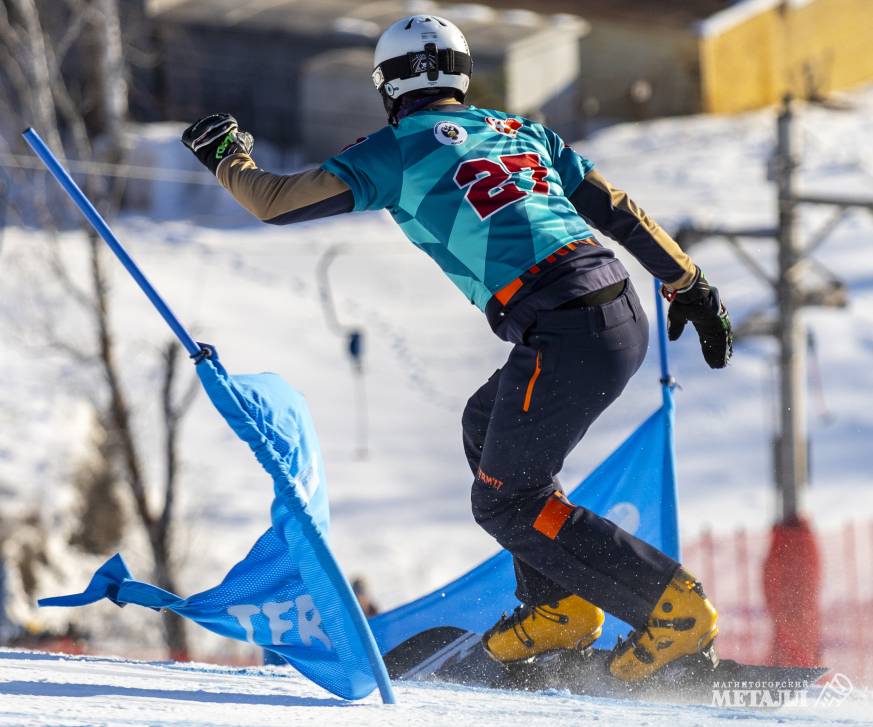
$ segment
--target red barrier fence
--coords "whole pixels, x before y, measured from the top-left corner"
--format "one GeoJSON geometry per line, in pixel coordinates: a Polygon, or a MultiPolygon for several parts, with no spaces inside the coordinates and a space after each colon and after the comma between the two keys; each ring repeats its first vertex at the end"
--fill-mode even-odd
{"type": "MultiPolygon", "coordinates": [[[[820,622],[811,612],[809,593],[802,588],[795,591],[795,598],[781,604],[802,626],[797,629],[814,629],[820,638],[820,645],[815,645],[815,636],[801,635],[811,641],[819,663],[849,676],[855,684],[873,684],[873,527],[871,521],[864,523],[851,522],[838,529],[816,532],[818,568],[813,557],[799,556],[796,543],[788,541],[789,553],[794,559],[787,574],[794,588],[806,579],[812,582],[818,569],[820,587],[819,606],[820,622]]],[[[770,611],[774,603],[774,569],[771,556],[766,571],[772,582],[765,586],[765,565],[775,537],[782,538],[784,534],[741,531],[719,536],[705,530],[697,539],[683,546],[683,562],[701,581],[720,614],[718,648],[721,656],[751,663],[791,663],[779,646],[796,634],[784,622],[774,658],[774,637],[779,636],[770,611]]],[[[786,575],[784,566],[781,570],[783,579],[786,575]]],[[[783,539],[776,543],[787,546],[783,539]]]]}

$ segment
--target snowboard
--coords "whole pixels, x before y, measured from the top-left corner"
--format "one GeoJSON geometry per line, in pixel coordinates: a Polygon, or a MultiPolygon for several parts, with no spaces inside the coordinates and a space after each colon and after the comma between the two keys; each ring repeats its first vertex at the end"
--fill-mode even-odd
{"type": "Polygon", "coordinates": [[[531,691],[560,690],[587,696],[712,704],[725,703],[713,695],[751,687],[758,691],[757,706],[777,706],[785,702],[786,692],[795,692],[813,684],[829,670],[823,667],[785,667],[742,664],[732,660],[720,660],[713,654],[684,657],[668,665],[647,680],[630,684],[612,677],[607,667],[610,651],[596,649],[559,651],[511,665],[503,665],[489,657],[482,645],[480,634],[453,627],[437,627],[422,632],[408,639],[384,655],[385,663],[392,680],[446,682],[472,687],[531,691]]]}

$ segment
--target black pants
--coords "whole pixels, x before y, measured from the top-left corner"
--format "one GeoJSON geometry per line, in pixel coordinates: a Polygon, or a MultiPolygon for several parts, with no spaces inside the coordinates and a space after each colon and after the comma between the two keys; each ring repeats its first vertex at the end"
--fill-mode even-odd
{"type": "Polygon", "coordinates": [[[541,312],[522,343],[513,348],[506,363],[470,398],[463,415],[464,449],[475,477],[472,489],[472,507],[475,520],[515,557],[518,599],[527,604],[550,603],[574,592],[637,628],[642,626],[679,564],[668,556],[587,509],[569,505],[556,478],[569,452],[577,445],[595,419],[620,395],[628,381],[641,365],[648,346],[648,323],[630,281],[621,296],[601,306],[541,312]]]}

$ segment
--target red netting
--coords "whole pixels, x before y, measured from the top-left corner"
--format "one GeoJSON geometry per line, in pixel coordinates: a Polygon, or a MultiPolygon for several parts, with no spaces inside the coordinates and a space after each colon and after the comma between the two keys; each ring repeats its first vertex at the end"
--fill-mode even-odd
{"type": "MultiPolygon", "coordinates": [[[[719,653],[724,657],[752,663],[771,663],[774,629],[764,596],[764,565],[771,543],[771,532],[753,533],[739,531],[733,534],[715,535],[707,532],[683,546],[683,562],[701,581],[720,614],[719,653]]],[[[820,612],[821,616],[821,664],[848,675],[855,684],[873,684],[873,521],[861,524],[850,523],[836,530],[816,532],[821,570],[820,612]]],[[[814,565],[800,561],[795,567],[813,569],[814,565]]]]}

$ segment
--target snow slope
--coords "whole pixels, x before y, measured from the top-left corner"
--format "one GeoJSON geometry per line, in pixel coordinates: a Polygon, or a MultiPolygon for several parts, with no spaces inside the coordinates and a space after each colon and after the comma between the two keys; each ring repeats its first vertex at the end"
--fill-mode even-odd
{"type": "Polygon", "coordinates": [[[869,724],[870,696],[857,691],[839,705],[815,705],[819,692],[811,688],[804,706],[785,707],[773,712],[737,708],[641,703],[579,697],[561,693],[536,694],[479,690],[425,683],[396,685],[397,705],[383,707],[375,694],[359,703],[343,702],[286,671],[271,667],[238,670],[194,664],[149,663],[101,658],[83,658],[0,650],[0,725],[62,725],[66,727],[114,725],[147,725],[157,727],[210,724],[236,727],[278,725],[393,725],[415,727],[469,724],[479,727],[527,727],[584,724],[611,726],[681,727],[701,724],[742,726],[778,724],[794,727],[810,725],[840,725],[844,727],[869,724]]]}
{"type": "MultiPolygon", "coordinates": [[[[432,263],[407,243],[386,215],[368,213],[286,228],[252,225],[217,188],[175,189],[163,184],[158,209],[114,222],[116,231],[197,338],[214,343],[231,372],[275,370],[307,395],[322,439],[332,506],[332,546],[348,574],[366,574],[380,606],[391,607],[446,582],[494,552],[495,546],[469,516],[469,472],[460,447],[460,415],[467,397],[501,364],[509,348],[490,333],[482,315],[460,296],[432,263]],[[345,246],[330,270],[341,321],[362,326],[366,334],[366,386],[370,412],[369,457],[356,456],[353,382],[342,340],[327,328],[314,275],[321,256],[337,243],[345,246]]],[[[95,374],[44,343],[45,319],[53,318],[60,337],[76,342],[89,336],[80,313],[60,296],[45,278],[43,236],[34,230],[6,229],[0,256],[0,362],[8,385],[0,387],[0,489],[5,514],[37,507],[60,534],[73,503],[67,480],[85,445],[89,409],[85,402],[95,374]]],[[[706,523],[717,529],[768,524],[774,510],[769,458],[773,415],[774,351],[769,341],[741,342],[731,367],[720,373],[706,369],[694,337],[687,334],[670,352],[682,390],[678,395],[677,442],[682,529],[693,535],[706,523]]],[[[610,127],[576,146],[625,189],[670,230],[687,218],[733,225],[772,224],[775,218],[774,191],[764,176],[776,126],[771,111],[727,118],[682,118],[610,127]]],[[[869,485],[873,367],[873,219],[853,214],[817,254],[850,286],[851,306],[845,311],[813,311],[807,315],[816,337],[829,420],[824,419],[814,398],[810,407],[814,454],[810,505],[824,524],[873,515],[869,485]]],[[[216,583],[268,525],[269,481],[201,396],[184,425],[179,556],[185,596],[216,583]]],[[[802,170],[803,188],[873,196],[873,89],[852,96],[853,111],[803,110],[801,121],[807,143],[802,170]]],[[[167,336],[162,323],[118,265],[111,266],[115,323],[133,401],[145,414],[139,425],[153,455],[159,447],[156,352],[167,336]]],[[[654,350],[640,373],[567,461],[563,479],[575,485],[660,403],[654,350]]],[[[723,293],[737,321],[769,300],[769,294],[723,245],[707,242],[691,252],[723,293]]],[[[109,650],[128,654],[125,634],[137,633],[137,654],[158,642],[154,615],[101,603],[77,614],[109,650]]],[[[78,591],[100,559],[81,559],[56,538],[49,543],[56,565],[41,570],[41,595],[78,591]]],[[[142,131],[161,165],[191,166],[174,137],[179,129],[160,126],[142,131]]],[[[149,577],[149,557],[137,529],[131,528],[122,549],[135,576],[149,577]]],[[[46,625],[69,618],[68,611],[34,609],[19,597],[14,616],[46,625]]],[[[80,236],[71,232],[60,237],[61,250],[79,275],[85,274],[80,236]]],[[[653,307],[650,278],[620,251],[650,312],[653,307]]],[[[816,232],[829,212],[804,213],[804,231],[816,232]]],[[[214,651],[228,644],[198,630],[198,648],[214,651]]],[[[769,265],[772,246],[761,242],[751,249],[769,265]]],[[[159,459],[147,456],[151,479],[160,483],[159,459]]]]}

